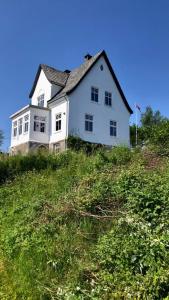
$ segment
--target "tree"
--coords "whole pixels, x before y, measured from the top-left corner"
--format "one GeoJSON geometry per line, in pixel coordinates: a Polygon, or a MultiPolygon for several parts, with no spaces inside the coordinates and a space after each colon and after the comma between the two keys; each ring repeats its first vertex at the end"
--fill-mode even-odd
{"type": "Polygon", "coordinates": [[[153,111],[153,109],[149,106],[147,106],[145,112],[141,114],[141,119],[140,121],[142,126],[145,127],[150,127],[155,125],[159,125],[162,122],[167,120],[166,118],[162,116],[159,110],[155,111],[153,111]]]}
{"type": "Polygon", "coordinates": [[[151,144],[154,145],[160,154],[165,154],[169,155],[169,120],[164,120],[157,126],[154,125],[152,128],[151,132],[150,141],[151,144]]]}
{"type": "Polygon", "coordinates": [[[0,147],[3,143],[4,135],[3,136],[3,132],[4,131],[0,130],[0,147]]]}
{"type": "MultiPolygon", "coordinates": [[[[141,121],[140,119],[141,127],[140,125],[137,129],[138,133],[138,145],[142,145],[144,143],[151,142],[151,138],[152,134],[154,134],[156,126],[157,127],[158,127],[166,122],[168,122],[168,119],[161,115],[160,111],[159,110],[155,111],[149,106],[147,106],[145,112],[141,114],[141,121]]],[[[134,123],[131,127],[130,125],[130,135],[131,145],[134,146],[136,145],[136,126],[134,123]]]]}

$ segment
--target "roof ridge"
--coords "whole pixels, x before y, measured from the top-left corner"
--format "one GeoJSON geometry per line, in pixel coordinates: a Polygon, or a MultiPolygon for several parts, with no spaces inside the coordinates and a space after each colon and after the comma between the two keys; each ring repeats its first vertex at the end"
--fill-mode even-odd
{"type": "Polygon", "coordinates": [[[46,64],[40,64],[40,65],[42,68],[43,70],[43,67],[46,67],[51,69],[57,72],[66,73],[64,71],[57,69],[54,67],[50,66],[46,64]]]}

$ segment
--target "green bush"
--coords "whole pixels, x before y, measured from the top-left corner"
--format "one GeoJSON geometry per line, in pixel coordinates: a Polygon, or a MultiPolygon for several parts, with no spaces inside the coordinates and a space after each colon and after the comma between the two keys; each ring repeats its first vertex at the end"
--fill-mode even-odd
{"type": "Polygon", "coordinates": [[[96,144],[85,141],[83,141],[80,137],[76,136],[74,136],[70,135],[67,140],[67,144],[68,148],[74,150],[74,151],[78,151],[82,150],[83,151],[87,154],[91,154],[96,152],[97,150],[102,149],[105,147],[101,144],[96,144]]]}
{"type": "Polygon", "coordinates": [[[69,151],[61,153],[59,155],[43,153],[30,154],[26,156],[22,156],[20,155],[7,157],[3,160],[0,160],[0,184],[4,183],[6,180],[10,180],[14,178],[15,176],[24,172],[31,171],[35,170],[36,171],[44,170],[50,168],[54,169],[55,170],[60,167],[64,167],[69,163],[71,159],[73,154],[69,151]]]}
{"type": "Polygon", "coordinates": [[[153,126],[150,138],[150,143],[154,146],[158,153],[158,154],[163,155],[169,155],[169,121],[164,121],[159,125],[157,126],[153,126]]]}

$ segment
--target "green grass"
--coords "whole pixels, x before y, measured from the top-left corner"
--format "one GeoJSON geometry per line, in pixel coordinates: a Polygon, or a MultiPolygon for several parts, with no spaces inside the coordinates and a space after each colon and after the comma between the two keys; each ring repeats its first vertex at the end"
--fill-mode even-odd
{"type": "Polygon", "coordinates": [[[122,146],[109,151],[101,150],[89,156],[82,152],[69,152],[55,156],[37,155],[33,170],[30,162],[33,157],[23,158],[8,158],[8,165],[12,164],[9,159],[17,161],[17,168],[0,188],[0,300],[11,300],[83,299],[167,299],[169,275],[168,235],[169,225],[169,180],[168,160],[163,158],[153,169],[148,168],[146,156],[138,151],[132,152],[122,146]],[[41,157],[43,164],[37,164],[41,157]]]}

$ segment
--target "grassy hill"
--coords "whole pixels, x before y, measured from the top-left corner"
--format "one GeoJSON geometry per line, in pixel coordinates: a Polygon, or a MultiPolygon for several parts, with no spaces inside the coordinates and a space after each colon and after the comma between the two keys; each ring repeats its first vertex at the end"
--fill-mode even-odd
{"type": "Polygon", "coordinates": [[[169,166],[167,158],[161,158],[155,154],[149,152],[131,151],[120,146],[110,151],[102,150],[98,151],[92,155],[87,155],[83,152],[74,152],[70,151],[57,155],[51,155],[47,156],[42,154],[26,157],[0,159],[0,299],[7,300],[91,299],[169,299],[169,166]]]}

